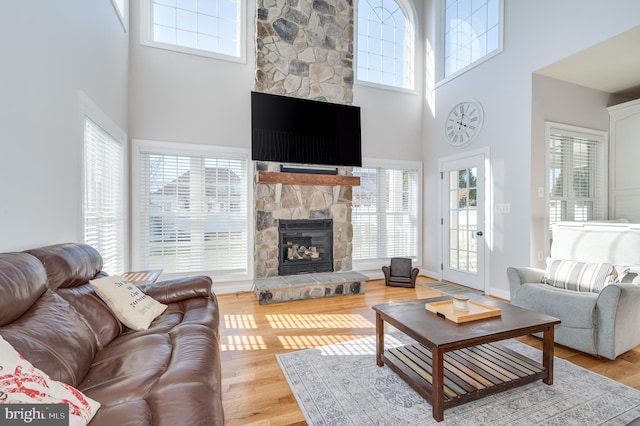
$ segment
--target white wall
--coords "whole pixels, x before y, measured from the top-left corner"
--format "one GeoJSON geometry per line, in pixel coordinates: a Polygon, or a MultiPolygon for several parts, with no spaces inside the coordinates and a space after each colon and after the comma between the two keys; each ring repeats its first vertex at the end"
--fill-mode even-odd
{"type": "MultiPolygon", "coordinates": [[[[538,189],[532,185],[532,168],[541,168],[545,165],[532,158],[532,74],[536,70],[640,24],[640,2],[632,0],[621,0],[605,3],[598,0],[542,0],[527,2],[505,0],[505,40],[503,52],[468,72],[436,88],[434,93],[435,107],[424,114],[425,211],[433,210],[437,204],[438,182],[436,178],[438,158],[486,147],[491,147],[492,204],[510,204],[510,214],[495,214],[485,235],[490,243],[490,276],[487,293],[508,298],[507,267],[513,265],[530,265],[531,239],[533,221],[531,199],[531,192],[538,189]],[[464,98],[475,98],[483,104],[485,115],[484,127],[477,139],[465,149],[455,149],[447,146],[443,137],[443,128],[446,114],[455,103],[464,98]]],[[[441,260],[437,240],[433,237],[439,234],[439,215],[427,213],[425,219],[425,237],[424,264],[426,269],[437,271],[441,260]]],[[[553,121],[563,119],[553,112],[537,111],[536,114],[553,121]]],[[[434,3],[428,0],[426,10],[431,12],[434,3]]],[[[427,12],[428,22],[433,26],[432,16],[427,12]]],[[[429,43],[435,46],[435,41],[430,33],[429,43]]]]}
{"type": "Polygon", "coordinates": [[[249,0],[246,13],[247,35],[246,63],[236,63],[140,45],[140,1],[131,2],[130,125],[130,138],[135,139],[144,139],[250,148],[250,93],[254,88],[255,49],[254,40],[255,2],[249,0]]]}
{"type": "Polygon", "coordinates": [[[606,93],[540,75],[534,74],[532,81],[532,101],[531,172],[531,238],[530,265],[545,268],[545,261],[538,258],[538,253],[542,252],[544,258],[546,245],[545,216],[547,207],[544,197],[538,197],[538,191],[540,187],[544,192],[545,180],[545,149],[547,142],[545,138],[545,122],[550,121],[579,127],[609,132],[609,114],[606,108],[619,102],[623,99],[606,93]]]}
{"type": "Polygon", "coordinates": [[[80,129],[78,92],[82,91],[125,132],[128,126],[127,70],[128,66],[128,35],[123,28],[110,0],[22,0],[1,2],[0,11],[0,50],[2,57],[0,78],[0,251],[20,250],[53,243],[82,240],[81,226],[82,194],[82,136],[80,129]]]}

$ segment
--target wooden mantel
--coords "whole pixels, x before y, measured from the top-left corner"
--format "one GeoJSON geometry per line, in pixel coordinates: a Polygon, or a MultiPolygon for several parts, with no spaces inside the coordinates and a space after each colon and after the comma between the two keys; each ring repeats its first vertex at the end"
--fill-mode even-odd
{"type": "Polygon", "coordinates": [[[336,175],[310,174],[300,173],[275,172],[258,171],[257,183],[270,184],[305,185],[332,186],[360,186],[360,177],[336,175]]]}

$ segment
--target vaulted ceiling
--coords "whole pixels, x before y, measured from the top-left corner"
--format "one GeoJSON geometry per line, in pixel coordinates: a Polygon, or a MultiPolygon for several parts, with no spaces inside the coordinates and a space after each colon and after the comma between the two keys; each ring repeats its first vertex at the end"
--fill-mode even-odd
{"type": "Polygon", "coordinates": [[[575,54],[541,69],[536,72],[543,75],[594,89],[613,94],[621,95],[630,99],[640,98],[640,25],[621,34],[575,54]]]}

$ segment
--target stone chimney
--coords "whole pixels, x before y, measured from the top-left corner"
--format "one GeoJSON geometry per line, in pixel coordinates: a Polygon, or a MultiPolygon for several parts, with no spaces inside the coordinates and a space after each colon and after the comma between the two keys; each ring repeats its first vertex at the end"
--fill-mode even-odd
{"type": "MultiPolygon", "coordinates": [[[[353,5],[351,0],[258,0],[256,23],[256,70],[255,91],[350,105],[353,99],[353,5]]],[[[352,196],[352,187],[342,187],[336,192],[333,187],[306,185],[283,185],[279,188],[274,184],[254,183],[256,232],[255,239],[255,278],[271,277],[278,275],[278,240],[277,219],[290,219],[331,218],[334,224],[334,271],[352,271],[352,244],[353,230],[351,222],[352,196]]],[[[279,163],[255,162],[256,171],[279,171],[279,163]]],[[[351,175],[352,168],[338,167],[339,175],[351,175]]]]}
{"type": "Polygon", "coordinates": [[[342,0],[258,0],[256,27],[256,91],[345,104],[351,104],[353,99],[353,8],[352,1],[342,0]]]}

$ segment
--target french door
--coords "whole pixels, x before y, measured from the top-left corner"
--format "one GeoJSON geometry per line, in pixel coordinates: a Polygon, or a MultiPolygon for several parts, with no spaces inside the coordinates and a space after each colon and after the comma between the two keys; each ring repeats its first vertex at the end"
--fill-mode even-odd
{"type": "Polygon", "coordinates": [[[441,189],[442,260],[441,264],[442,280],[453,282],[482,291],[485,291],[485,253],[486,249],[485,238],[485,154],[480,154],[467,157],[441,161],[441,189]]]}

